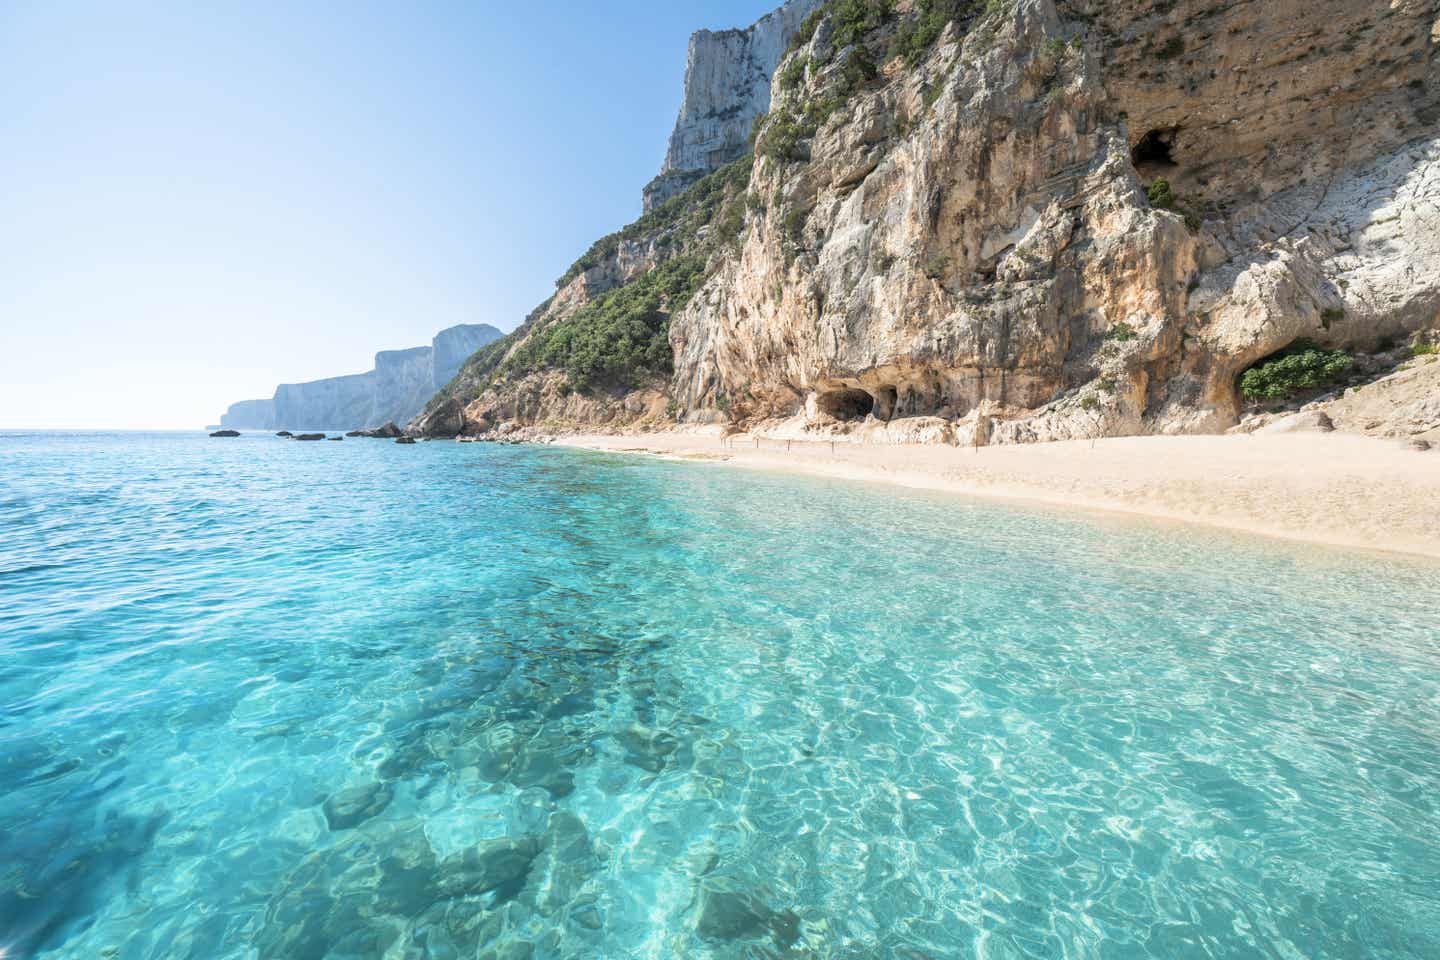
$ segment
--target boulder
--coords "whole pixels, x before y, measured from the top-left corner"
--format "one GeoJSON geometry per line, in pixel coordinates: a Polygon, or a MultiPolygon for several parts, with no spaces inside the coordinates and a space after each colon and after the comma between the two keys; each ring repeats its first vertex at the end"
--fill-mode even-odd
{"type": "Polygon", "coordinates": [[[326,438],[330,441],[342,441],[346,438],[342,436],[335,436],[326,438]]]}
{"type": "Polygon", "coordinates": [[[326,439],[326,435],[322,433],[309,433],[294,435],[292,439],[299,441],[318,441],[326,439]]]}
{"type": "Polygon", "coordinates": [[[395,439],[396,444],[404,444],[409,445],[414,444],[418,441],[411,437],[402,437],[404,436],[395,439]]]}
{"type": "Polygon", "coordinates": [[[323,812],[330,830],[335,831],[351,828],[377,815],[387,807],[393,798],[393,791],[383,783],[375,782],[368,784],[345,788],[327,798],[323,805],[323,812]]]}
{"type": "Polygon", "coordinates": [[[274,434],[278,437],[285,438],[289,438],[293,437],[293,433],[287,430],[283,430],[274,434]]]}
{"type": "Polygon", "coordinates": [[[235,438],[241,436],[240,432],[233,430],[225,429],[211,433],[209,437],[216,438],[235,438]]]}
{"type": "Polygon", "coordinates": [[[1317,410],[1297,413],[1280,419],[1261,428],[1255,432],[1267,434],[1305,432],[1331,432],[1335,430],[1335,425],[1326,413],[1317,410]]]}

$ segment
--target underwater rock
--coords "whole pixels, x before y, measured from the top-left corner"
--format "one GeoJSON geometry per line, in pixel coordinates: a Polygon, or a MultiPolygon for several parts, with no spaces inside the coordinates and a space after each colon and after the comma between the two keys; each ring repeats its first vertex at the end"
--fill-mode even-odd
{"type": "Polygon", "coordinates": [[[675,754],[682,742],[670,733],[636,724],[617,735],[617,739],[627,752],[625,762],[638,766],[650,772],[659,772],[664,769],[667,760],[675,754]]]}
{"type": "Polygon", "coordinates": [[[387,807],[393,798],[393,792],[387,784],[377,782],[371,784],[346,788],[332,795],[324,802],[323,811],[330,829],[334,831],[351,828],[377,815],[387,807]]]}
{"type": "Polygon", "coordinates": [[[595,873],[599,866],[589,834],[582,820],[568,811],[556,810],[548,818],[543,852],[537,859],[534,867],[537,878],[536,886],[541,892],[536,901],[536,907],[542,914],[551,915],[567,907],[577,907],[577,900],[583,886],[595,873]]]}
{"type": "Polygon", "coordinates": [[[712,883],[701,885],[697,924],[697,931],[701,937],[711,940],[733,940],[770,938],[783,948],[791,946],[799,937],[799,919],[792,911],[776,912],[753,894],[712,883]]]}
{"type": "Polygon", "coordinates": [[[483,842],[445,859],[440,865],[439,887],[443,895],[450,897],[475,896],[499,890],[503,899],[511,899],[521,889],[533,863],[542,847],[540,838],[531,836],[516,838],[505,838],[483,842]]]}

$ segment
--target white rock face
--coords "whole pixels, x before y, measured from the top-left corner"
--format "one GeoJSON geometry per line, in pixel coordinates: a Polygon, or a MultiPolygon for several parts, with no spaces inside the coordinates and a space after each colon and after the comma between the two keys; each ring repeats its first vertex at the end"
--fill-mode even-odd
{"type": "Polygon", "coordinates": [[[464,324],[440,331],[429,346],[376,353],[374,368],[366,373],[330,378],[305,383],[279,385],[272,399],[243,401],[231,406],[221,420],[221,426],[232,429],[363,429],[377,427],[387,422],[406,422],[422,410],[428,400],[454,376],[463,362],[478,349],[503,335],[497,328],[484,324],[464,324]]]}
{"type": "MultiPolygon", "coordinates": [[[[1122,434],[1221,432],[1239,419],[1238,375],[1250,364],[1304,336],[1327,346],[1364,349],[1440,326],[1440,103],[1434,42],[1424,40],[1430,5],[1397,0],[1384,18],[1359,0],[1327,0],[1318,6],[1287,0],[1208,6],[1198,0],[1081,2],[1089,26],[1062,17],[1055,0],[1017,0],[962,31],[952,28],[913,70],[898,64],[822,122],[798,157],[758,156],[751,190],[760,201],[737,258],[724,262],[671,326],[677,411],[688,421],[709,423],[716,408],[752,428],[800,419],[813,429],[865,432],[865,418],[938,417],[956,424],[989,423],[988,443],[1030,442],[1122,434]],[[1176,186],[1180,210],[1152,210],[1144,188],[1160,175],[1176,186]]],[[[806,80],[787,92],[776,83],[772,116],[795,115],[834,87],[840,64],[824,23],[804,50],[806,80]]]]}
{"type": "MultiPolygon", "coordinates": [[[[829,17],[783,67],[775,62],[814,3],[792,3],[747,31],[695,35],[684,103],[661,178],[647,191],[648,204],[744,152],[754,115],[769,113],[739,216],[716,216],[702,228],[734,239],[708,250],[704,284],[668,320],[673,379],[579,396],[556,370],[480,378],[445,409],[447,431],[481,433],[506,420],[541,429],[632,429],[661,423],[722,424],[784,437],[812,434],[877,443],[1003,444],[1109,436],[1222,432],[1255,415],[1239,395],[1238,378],[1250,365],[1302,339],[1363,354],[1440,338],[1440,37],[1433,0],[998,0],[974,6],[911,59],[890,52],[918,8],[908,1],[860,40],[871,60],[869,71],[829,17]],[[1146,196],[1164,177],[1172,200],[1146,196]]],[[[625,236],[535,314],[537,331],[675,256],[668,221],[647,234],[625,236]]],[[[1436,424],[1429,362],[1371,399],[1328,411],[1337,427],[1430,442],[1436,424]]]]}
{"type": "Polygon", "coordinates": [[[745,30],[697,31],[690,40],[682,105],[659,176],[644,189],[644,204],[646,211],[675,195],[704,174],[738,159],[745,152],[754,119],[769,109],[772,74],[803,20],[821,5],[822,0],[792,0],[745,30]]]}

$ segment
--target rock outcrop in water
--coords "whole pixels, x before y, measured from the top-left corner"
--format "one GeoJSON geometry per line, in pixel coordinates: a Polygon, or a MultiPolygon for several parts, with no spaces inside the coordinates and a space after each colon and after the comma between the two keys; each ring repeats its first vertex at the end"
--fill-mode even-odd
{"type": "MultiPolygon", "coordinates": [[[[1305,337],[1325,347],[1376,352],[1440,326],[1440,18],[1431,0],[1203,3],[1198,0],[902,0],[896,3],[826,3],[778,67],[754,153],[708,176],[592,248],[520,330],[479,353],[411,429],[438,434],[637,427],[716,422],[787,435],[861,435],[878,442],[1003,443],[1118,435],[1225,431],[1244,415],[1237,379],[1249,366],[1305,337]]],[[[741,84],[692,82],[708,115],[741,114],[755,103],[741,84]]],[[[704,128],[682,115],[666,173],[703,159],[704,128]]],[[[735,41],[735,70],[758,60],[735,41]]]]}
{"type": "Polygon", "coordinates": [[[371,428],[390,421],[406,422],[422,410],[427,400],[446,385],[475,350],[502,337],[500,330],[484,324],[454,326],[438,333],[429,346],[377,353],[374,369],[366,373],[279,386],[271,399],[242,401],[231,406],[221,420],[222,427],[264,429],[323,426],[371,428]]]}

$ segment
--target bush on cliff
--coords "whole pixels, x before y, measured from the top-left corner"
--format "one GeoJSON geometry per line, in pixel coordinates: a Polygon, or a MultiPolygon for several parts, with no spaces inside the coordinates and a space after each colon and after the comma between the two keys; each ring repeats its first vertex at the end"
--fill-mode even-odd
{"type": "Polygon", "coordinates": [[[1350,369],[1354,359],[1342,350],[1325,350],[1308,340],[1299,340],[1284,351],[1262,361],[1244,372],[1241,378],[1240,388],[1242,396],[1249,400],[1272,400],[1283,399],[1295,393],[1332,383],[1350,369]]]}
{"type": "Polygon", "coordinates": [[[501,374],[520,375],[546,368],[564,369],[572,386],[581,391],[600,386],[634,386],[638,376],[671,373],[673,362],[668,338],[670,314],[684,307],[704,279],[705,259],[700,256],[683,256],[672,259],[626,285],[607,292],[571,315],[533,334],[501,367],[501,374]]]}
{"type": "Polygon", "coordinates": [[[595,242],[556,282],[556,287],[564,287],[581,274],[613,257],[622,242],[669,235],[672,246],[677,242],[682,245],[694,239],[700,228],[709,225],[719,213],[722,204],[748,188],[754,156],[747,154],[735,161],[703,177],[680,194],[657,206],[629,225],[595,242]]]}
{"type": "Polygon", "coordinates": [[[1158,178],[1149,185],[1147,192],[1147,198],[1152,208],[1166,210],[1174,209],[1176,203],[1176,198],[1172,188],[1167,179],[1163,178],[1158,178]]]}

